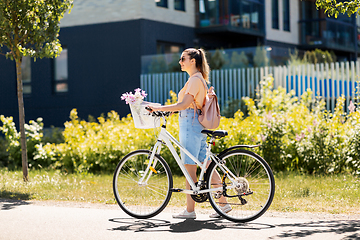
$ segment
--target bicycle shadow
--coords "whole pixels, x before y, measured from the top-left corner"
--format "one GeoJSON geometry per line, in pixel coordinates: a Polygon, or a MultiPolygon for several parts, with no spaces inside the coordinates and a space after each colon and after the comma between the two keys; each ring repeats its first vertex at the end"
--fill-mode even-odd
{"type": "Polygon", "coordinates": [[[107,230],[116,231],[125,231],[142,232],[146,231],[151,232],[159,232],[164,231],[176,233],[182,233],[195,232],[200,231],[205,229],[212,230],[221,230],[226,228],[237,229],[259,230],[264,229],[273,228],[274,226],[270,224],[252,223],[237,223],[229,222],[223,219],[211,220],[197,220],[187,219],[181,222],[171,223],[170,221],[157,219],[144,219],[122,218],[116,218],[112,219],[109,219],[109,221],[119,224],[120,226],[107,230]]]}
{"type": "Polygon", "coordinates": [[[225,229],[248,230],[265,230],[264,234],[268,234],[266,230],[276,228],[278,233],[272,233],[272,236],[267,235],[268,239],[292,239],[312,237],[317,236],[321,237],[321,234],[334,234],[339,236],[345,240],[360,239],[360,220],[319,220],[295,223],[281,224],[272,224],[255,222],[243,223],[236,223],[230,222],[224,219],[210,220],[186,220],[174,223],[166,220],[156,219],[145,219],[123,218],[114,218],[108,220],[114,223],[118,224],[118,226],[107,230],[114,231],[150,232],[190,233],[205,230],[220,230],[225,229]]]}

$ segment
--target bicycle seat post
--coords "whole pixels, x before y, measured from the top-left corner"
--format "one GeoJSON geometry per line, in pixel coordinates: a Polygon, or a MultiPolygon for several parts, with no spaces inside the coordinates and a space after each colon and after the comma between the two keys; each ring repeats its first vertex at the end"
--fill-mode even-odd
{"type": "Polygon", "coordinates": [[[216,137],[215,139],[215,137],[211,137],[209,143],[210,144],[214,146],[215,144],[216,137]]]}

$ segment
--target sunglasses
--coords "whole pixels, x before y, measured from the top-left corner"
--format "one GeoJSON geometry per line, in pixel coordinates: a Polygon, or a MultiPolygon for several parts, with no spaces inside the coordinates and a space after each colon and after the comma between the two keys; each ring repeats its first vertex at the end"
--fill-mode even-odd
{"type": "Polygon", "coordinates": [[[184,56],[179,59],[180,62],[184,62],[186,59],[184,56]]]}

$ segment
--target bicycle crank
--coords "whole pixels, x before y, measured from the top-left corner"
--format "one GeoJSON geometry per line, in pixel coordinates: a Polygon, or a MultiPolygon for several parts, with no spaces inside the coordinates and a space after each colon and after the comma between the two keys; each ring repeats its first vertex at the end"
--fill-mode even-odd
{"type": "MultiPolygon", "coordinates": [[[[202,194],[192,195],[191,194],[191,198],[196,202],[200,203],[205,202],[208,198],[208,194],[206,193],[200,193],[202,194]]],[[[206,189],[205,183],[202,183],[200,186],[200,190],[202,190],[206,189]]],[[[198,182],[196,182],[195,185],[198,186],[198,182]]]]}

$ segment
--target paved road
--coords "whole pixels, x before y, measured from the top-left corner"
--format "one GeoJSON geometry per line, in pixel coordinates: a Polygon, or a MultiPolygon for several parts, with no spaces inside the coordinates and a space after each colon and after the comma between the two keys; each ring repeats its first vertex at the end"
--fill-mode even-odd
{"type": "Polygon", "coordinates": [[[105,239],[129,239],[133,240],[140,239],[164,240],[189,239],[226,239],[230,240],[241,239],[255,240],[270,239],[321,239],[332,240],[342,239],[346,240],[355,239],[360,239],[360,216],[313,215],[309,214],[303,215],[268,213],[264,216],[252,222],[244,224],[234,223],[223,219],[217,220],[210,219],[204,214],[198,214],[197,220],[187,220],[173,219],[171,215],[174,210],[168,209],[154,218],[146,220],[133,219],[125,214],[116,205],[85,204],[61,202],[11,201],[0,199],[0,240],[28,239],[26,240],[76,239],[98,240],[105,239]]]}

